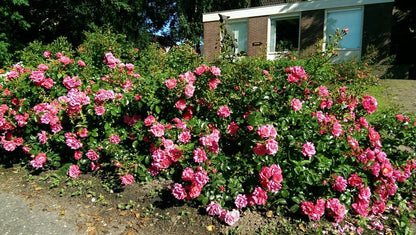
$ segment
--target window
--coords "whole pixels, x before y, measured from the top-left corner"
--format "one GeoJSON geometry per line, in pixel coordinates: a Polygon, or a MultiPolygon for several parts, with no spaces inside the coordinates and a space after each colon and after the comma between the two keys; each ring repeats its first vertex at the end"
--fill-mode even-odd
{"type": "Polygon", "coordinates": [[[247,54],[248,40],[248,26],[247,21],[240,21],[236,22],[228,22],[229,27],[231,31],[233,34],[233,36],[237,43],[237,47],[235,53],[238,54],[247,54]]]}
{"type": "Polygon", "coordinates": [[[298,51],[299,47],[299,16],[294,16],[290,17],[270,19],[270,28],[269,49],[269,53],[278,53],[292,51],[298,51]]]}
{"type": "Polygon", "coordinates": [[[343,37],[338,46],[339,47],[340,57],[359,57],[361,53],[361,46],[362,24],[363,12],[361,8],[354,8],[356,9],[351,9],[335,10],[327,11],[326,20],[326,26],[325,39],[330,41],[329,35],[335,33],[336,29],[342,30],[343,29],[349,29],[348,34],[343,37]]]}

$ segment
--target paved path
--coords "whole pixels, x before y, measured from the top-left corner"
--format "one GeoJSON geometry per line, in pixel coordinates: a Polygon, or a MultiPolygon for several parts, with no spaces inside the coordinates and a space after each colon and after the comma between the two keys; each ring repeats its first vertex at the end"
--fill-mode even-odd
{"type": "Polygon", "coordinates": [[[61,219],[59,213],[56,213],[56,211],[50,212],[46,210],[43,210],[37,205],[30,206],[28,202],[24,200],[21,196],[0,192],[0,216],[0,227],[0,234],[7,235],[43,235],[76,234],[78,229],[74,224],[69,224],[65,221],[61,219]]]}

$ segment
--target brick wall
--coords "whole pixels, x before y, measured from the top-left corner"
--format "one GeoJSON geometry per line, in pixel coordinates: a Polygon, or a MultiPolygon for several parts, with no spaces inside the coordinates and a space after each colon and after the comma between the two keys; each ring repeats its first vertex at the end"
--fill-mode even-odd
{"type": "Polygon", "coordinates": [[[213,60],[220,52],[221,51],[220,44],[219,39],[220,41],[220,25],[219,21],[215,22],[206,22],[202,25],[204,25],[204,44],[203,49],[204,59],[211,60],[213,60]]]}
{"type": "Polygon", "coordinates": [[[312,11],[305,11],[301,13],[301,23],[300,38],[301,36],[300,43],[300,57],[303,57],[313,52],[314,52],[314,46],[319,40],[323,39],[324,33],[325,10],[316,10],[312,11]]]}
{"type": "Polygon", "coordinates": [[[248,55],[251,56],[258,56],[266,58],[267,54],[267,35],[268,21],[268,17],[255,17],[253,18],[249,18],[248,21],[248,55]]]}

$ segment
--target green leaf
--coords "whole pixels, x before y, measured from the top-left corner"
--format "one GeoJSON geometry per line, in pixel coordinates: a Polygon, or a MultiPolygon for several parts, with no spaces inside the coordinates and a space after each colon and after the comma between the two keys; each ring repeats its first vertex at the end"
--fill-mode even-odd
{"type": "Polygon", "coordinates": [[[284,198],[280,198],[276,201],[280,204],[282,204],[286,205],[287,203],[287,202],[284,198]]]}
{"type": "Polygon", "coordinates": [[[159,114],[161,111],[161,107],[157,105],[155,107],[156,114],[157,112],[159,114]]]}
{"type": "Polygon", "coordinates": [[[280,193],[283,198],[288,198],[290,194],[288,190],[281,190],[280,193]]]}
{"type": "Polygon", "coordinates": [[[298,205],[295,205],[291,206],[289,210],[293,213],[295,213],[299,210],[300,206],[298,205]]]}
{"type": "Polygon", "coordinates": [[[291,197],[291,199],[294,203],[299,204],[301,201],[299,197],[295,196],[291,197]]]}

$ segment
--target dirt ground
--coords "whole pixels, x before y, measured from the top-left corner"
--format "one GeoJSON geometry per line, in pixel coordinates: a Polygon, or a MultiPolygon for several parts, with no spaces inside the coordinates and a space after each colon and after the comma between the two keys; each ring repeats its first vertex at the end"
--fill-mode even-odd
{"type": "MultiPolygon", "coordinates": [[[[215,218],[208,216],[203,207],[176,201],[165,188],[170,182],[157,180],[144,184],[136,183],[125,188],[119,193],[113,193],[105,191],[97,179],[90,174],[84,174],[77,180],[62,180],[56,188],[56,181],[51,172],[43,173],[34,177],[29,175],[27,170],[17,165],[9,167],[0,167],[0,208],[10,207],[11,213],[2,214],[8,218],[15,217],[10,221],[0,218],[0,234],[87,234],[91,235],[100,234],[160,234],[230,234],[229,229],[237,231],[241,234],[254,234],[273,220],[274,215],[264,216],[266,212],[255,212],[249,213],[240,220],[238,227],[232,227],[222,224],[215,218]],[[28,213],[34,215],[28,217],[28,213]]],[[[285,224],[275,223],[276,228],[285,224]]],[[[285,225],[290,224],[287,220],[285,225]]]]}
{"type": "MultiPolygon", "coordinates": [[[[156,180],[149,183],[135,183],[125,188],[120,192],[109,192],[104,189],[96,177],[90,174],[81,175],[79,180],[60,180],[51,172],[44,172],[36,176],[31,176],[28,171],[17,164],[9,164],[5,165],[0,162],[0,209],[0,234],[86,234],[90,235],[103,234],[124,234],[128,235],[137,234],[184,234],[272,234],[298,234],[313,233],[308,229],[314,224],[308,223],[298,223],[290,219],[281,217],[270,211],[247,212],[236,225],[230,227],[207,215],[203,207],[176,201],[170,194],[166,187],[170,182],[162,180],[156,180]]],[[[401,111],[416,113],[416,81],[410,80],[383,80],[387,95],[396,102],[402,104],[401,111]]]]}

